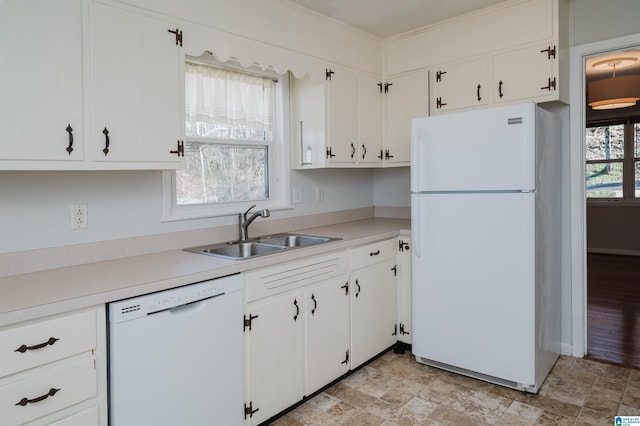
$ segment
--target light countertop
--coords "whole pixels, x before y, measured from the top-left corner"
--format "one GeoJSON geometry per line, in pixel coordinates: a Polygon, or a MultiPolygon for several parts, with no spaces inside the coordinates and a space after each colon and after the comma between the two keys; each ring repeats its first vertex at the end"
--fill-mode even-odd
{"type": "Polygon", "coordinates": [[[292,231],[312,235],[343,238],[338,241],[245,260],[228,260],[216,257],[176,250],[24,274],[0,278],[0,326],[105,303],[202,281],[305,257],[348,248],[402,235],[410,235],[410,220],[400,219],[373,218],[333,225],[292,231]]]}

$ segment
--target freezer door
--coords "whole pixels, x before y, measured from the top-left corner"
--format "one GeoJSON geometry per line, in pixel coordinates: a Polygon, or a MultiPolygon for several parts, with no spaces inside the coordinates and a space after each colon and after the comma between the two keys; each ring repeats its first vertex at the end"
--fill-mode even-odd
{"type": "Polygon", "coordinates": [[[412,192],[437,191],[527,190],[535,188],[535,104],[530,103],[498,108],[485,109],[414,119],[412,123],[412,147],[411,180],[412,192]]]}
{"type": "Polygon", "coordinates": [[[534,194],[440,194],[412,195],[412,235],[413,353],[417,356],[487,375],[525,384],[534,384],[534,318],[535,313],[534,280],[534,194]]]}

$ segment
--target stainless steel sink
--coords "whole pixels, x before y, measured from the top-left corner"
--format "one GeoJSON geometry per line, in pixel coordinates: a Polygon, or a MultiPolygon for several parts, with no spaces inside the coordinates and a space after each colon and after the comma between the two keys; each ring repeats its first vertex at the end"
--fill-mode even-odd
{"type": "Polygon", "coordinates": [[[236,260],[245,259],[276,253],[288,250],[340,240],[340,238],[334,238],[285,233],[287,234],[279,234],[269,235],[246,241],[234,241],[206,246],[201,246],[184,249],[186,251],[236,260]]]}
{"type": "Polygon", "coordinates": [[[274,235],[268,236],[258,238],[258,242],[273,245],[285,247],[304,247],[329,242],[338,239],[334,238],[325,237],[296,234],[278,234],[274,235]]]}

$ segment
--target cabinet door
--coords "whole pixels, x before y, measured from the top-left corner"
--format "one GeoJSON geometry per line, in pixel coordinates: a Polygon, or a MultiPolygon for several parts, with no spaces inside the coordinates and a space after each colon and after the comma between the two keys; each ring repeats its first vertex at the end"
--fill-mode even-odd
{"type": "Polygon", "coordinates": [[[290,79],[290,94],[292,115],[291,132],[292,137],[291,152],[291,165],[294,169],[317,168],[324,167],[326,160],[326,119],[325,114],[326,90],[324,82],[317,82],[308,77],[297,79],[293,75],[290,79]]]}
{"type": "Polygon", "coordinates": [[[83,160],[82,76],[82,13],[80,0],[62,0],[53,2],[48,0],[2,0],[0,4],[0,56],[2,60],[0,71],[0,160],[83,160]],[[67,150],[73,137],[72,147],[67,150]]]}
{"type": "Polygon", "coordinates": [[[245,374],[247,378],[249,400],[244,402],[247,406],[251,404],[252,410],[256,410],[251,417],[251,424],[258,424],[278,413],[302,399],[304,395],[303,368],[303,325],[304,317],[303,306],[304,302],[302,293],[297,291],[267,298],[260,302],[255,302],[249,305],[245,317],[252,316],[251,327],[245,329],[245,351],[247,359],[245,374]]]}
{"type": "Polygon", "coordinates": [[[338,277],[312,286],[305,291],[306,313],[305,335],[306,345],[305,367],[306,375],[306,395],[309,395],[347,372],[349,368],[349,285],[347,277],[338,277]]]}
{"type": "Polygon", "coordinates": [[[181,52],[174,35],[169,30],[175,31],[177,25],[99,3],[91,3],[91,42],[92,118],[91,137],[94,144],[94,160],[150,163],[161,162],[168,163],[168,167],[180,167],[180,157],[169,152],[176,149],[177,142],[181,137],[181,68],[181,52]]]}
{"type": "Polygon", "coordinates": [[[411,320],[412,310],[411,265],[411,238],[406,236],[398,237],[398,244],[399,250],[397,258],[397,281],[398,291],[397,295],[398,299],[398,340],[404,343],[411,344],[412,340],[412,318],[411,320]]]}
{"type": "Polygon", "coordinates": [[[358,271],[351,278],[351,369],[355,368],[394,344],[397,339],[396,320],[397,316],[396,307],[397,294],[396,281],[394,274],[395,259],[358,271]]]}
{"type": "Polygon", "coordinates": [[[388,91],[386,95],[386,126],[384,142],[385,157],[384,165],[408,165],[410,158],[411,119],[428,115],[428,75],[426,69],[391,79],[388,83],[388,91]]]}
{"type": "Polygon", "coordinates": [[[493,70],[493,99],[495,103],[510,102],[518,100],[546,101],[559,99],[558,82],[558,66],[556,46],[547,43],[494,55],[492,62],[493,70]]]}
{"type": "Polygon", "coordinates": [[[327,111],[328,121],[328,145],[331,150],[331,154],[327,159],[329,163],[355,163],[357,159],[357,138],[358,88],[358,75],[354,72],[342,69],[332,68],[332,73],[327,81],[328,99],[327,111]]]}
{"type": "Polygon", "coordinates": [[[486,105],[490,99],[488,64],[488,60],[484,58],[438,67],[430,69],[430,110],[432,115],[441,112],[486,105]]]}
{"type": "Polygon", "coordinates": [[[381,163],[380,152],[382,148],[382,93],[379,79],[364,75],[358,75],[358,139],[357,148],[358,162],[362,164],[369,164],[373,165],[381,163]]]}

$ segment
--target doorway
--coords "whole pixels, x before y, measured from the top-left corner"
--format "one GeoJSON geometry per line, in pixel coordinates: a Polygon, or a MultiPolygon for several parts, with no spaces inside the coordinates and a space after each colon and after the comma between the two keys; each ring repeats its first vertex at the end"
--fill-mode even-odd
{"type": "Polygon", "coordinates": [[[637,218],[640,213],[640,106],[633,97],[640,89],[640,48],[616,49],[584,57],[583,116],[583,147],[585,167],[585,188],[584,203],[586,236],[586,356],[618,364],[640,367],[640,224],[637,218]],[[624,93],[616,93],[616,97],[608,96],[616,92],[619,87],[624,87],[624,93]]]}

